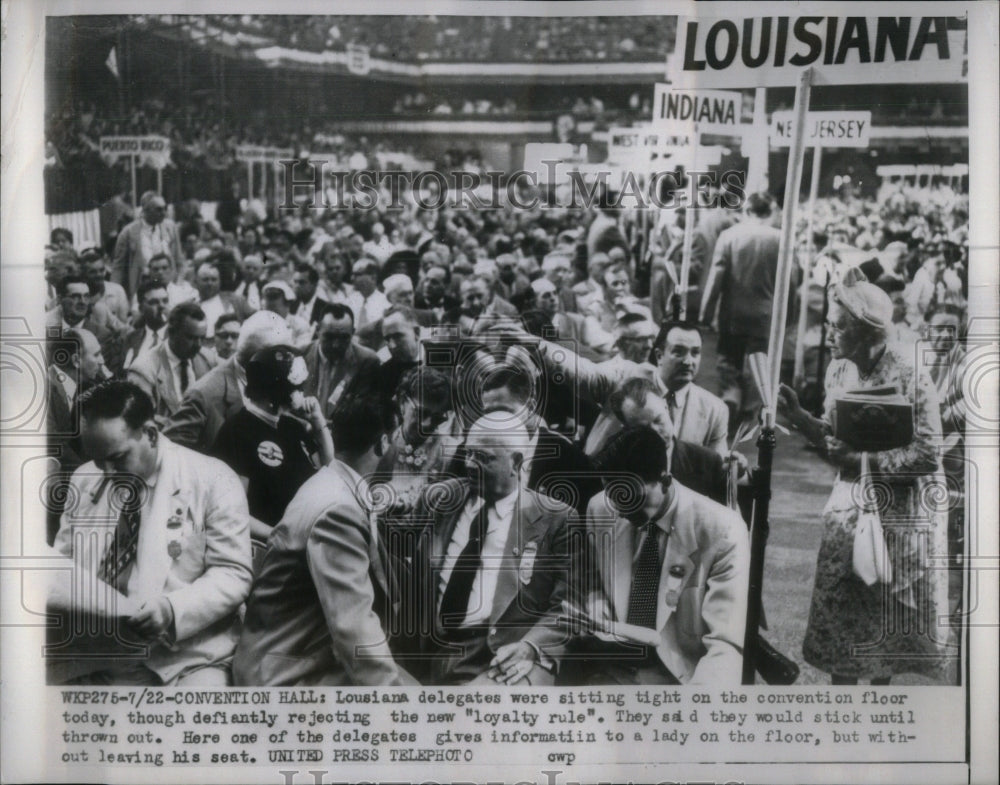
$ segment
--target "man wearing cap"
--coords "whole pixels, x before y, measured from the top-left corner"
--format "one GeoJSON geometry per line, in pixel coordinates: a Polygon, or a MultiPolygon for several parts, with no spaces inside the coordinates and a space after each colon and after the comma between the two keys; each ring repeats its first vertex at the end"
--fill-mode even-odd
{"type": "Polygon", "coordinates": [[[178,230],[174,222],[166,218],[166,201],[154,191],[147,191],[140,199],[141,215],[121,231],[116,242],[111,276],[113,281],[121,285],[131,297],[136,292],[142,275],[147,271],[149,261],[157,254],[164,253],[169,255],[175,266],[179,265],[182,255],[178,230]]]}
{"type": "Polygon", "coordinates": [[[164,428],[164,433],[174,441],[206,453],[214,443],[218,430],[226,419],[244,405],[243,392],[246,382],[245,365],[258,350],[271,346],[291,343],[291,332],[283,319],[271,311],[258,311],[243,323],[237,343],[236,354],[211,370],[191,386],[177,410],[164,428]]]}
{"type": "Polygon", "coordinates": [[[142,389],[152,400],[157,423],[161,425],[177,411],[188,388],[211,370],[215,363],[202,344],[207,330],[205,314],[199,306],[193,303],[182,303],[171,311],[167,323],[167,340],[136,359],[127,371],[127,379],[142,389]]]}
{"type": "Polygon", "coordinates": [[[298,350],[291,346],[280,345],[263,349],[251,358],[246,369],[245,407],[226,420],[220,429],[211,452],[235,471],[247,493],[252,536],[260,540],[266,540],[300,486],[321,466],[328,465],[333,459],[333,444],[321,406],[315,397],[306,395],[304,387],[308,377],[308,369],[298,350]]]}
{"type": "Polygon", "coordinates": [[[285,320],[293,336],[292,344],[299,348],[303,348],[311,342],[313,337],[313,326],[308,323],[306,319],[291,312],[291,305],[296,300],[294,292],[289,284],[282,280],[271,280],[262,288],[263,310],[273,312],[285,320]]]}

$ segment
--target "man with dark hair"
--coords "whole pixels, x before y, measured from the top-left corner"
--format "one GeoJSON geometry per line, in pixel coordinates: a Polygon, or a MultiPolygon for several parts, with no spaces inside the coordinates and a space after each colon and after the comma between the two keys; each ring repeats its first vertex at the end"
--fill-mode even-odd
{"type": "Polygon", "coordinates": [[[46,313],[46,328],[48,337],[59,337],[72,328],[80,327],[94,334],[100,343],[107,364],[112,373],[120,372],[124,358],[123,339],[126,328],[101,302],[94,302],[94,290],[86,278],[76,275],[68,275],[58,280],[57,289],[60,304],[46,313]]]}
{"type": "Polygon", "coordinates": [[[206,329],[205,313],[195,303],[181,303],[170,312],[167,325],[167,340],[137,359],[127,371],[126,378],[141,388],[153,401],[157,422],[162,424],[177,411],[188,388],[212,369],[215,363],[203,346],[206,329]]]}
{"type": "Polygon", "coordinates": [[[108,279],[108,271],[103,250],[95,247],[84,250],[80,255],[79,262],[82,272],[92,287],[94,302],[101,302],[120,321],[124,324],[129,323],[131,310],[128,296],[122,286],[108,279]]]}
{"type": "Polygon", "coordinates": [[[218,361],[228,360],[235,353],[237,342],[240,334],[241,322],[235,314],[222,314],[216,321],[214,328],[214,350],[218,361]]]}
{"type": "Polygon", "coordinates": [[[712,321],[717,300],[719,304],[719,358],[720,394],[729,411],[729,429],[734,431],[742,418],[750,414],[760,401],[746,363],[746,357],[754,352],[767,352],[776,278],[780,232],[772,223],[773,200],[767,193],[754,193],[748,198],[743,220],[719,234],[700,311],[700,322],[712,321]]]}
{"type": "MultiPolygon", "coordinates": [[[[593,472],[590,461],[577,446],[564,436],[551,430],[539,414],[540,399],[538,386],[524,370],[505,363],[488,372],[482,382],[481,401],[484,412],[502,411],[516,416],[529,433],[529,442],[523,450],[523,464],[525,487],[563,502],[583,514],[591,497],[601,490],[599,479],[593,472]]],[[[460,467],[455,466],[453,474],[461,474],[460,467]]]]}
{"type": "Polygon", "coordinates": [[[234,681],[241,686],[319,685],[324,686],[396,686],[416,683],[394,659],[389,644],[389,633],[398,628],[397,607],[403,596],[374,520],[367,480],[378,460],[384,429],[377,407],[369,400],[353,399],[335,413],[332,427],[338,458],[318,471],[300,488],[271,535],[247,606],[242,635],[233,662],[234,681]]]}
{"type": "Polygon", "coordinates": [[[137,300],[139,308],[139,316],[134,327],[127,335],[125,341],[126,353],[124,367],[129,368],[136,359],[155,348],[166,340],[166,324],[169,307],[169,296],[166,282],[154,278],[145,281],[138,287],[137,300]]]}
{"type": "Polygon", "coordinates": [[[243,391],[246,382],[245,365],[256,352],[269,346],[291,343],[291,334],[285,322],[276,314],[266,311],[259,311],[246,320],[241,327],[235,354],[214,368],[192,385],[164,430],[171,439],[206,453],[213,445],[218,431],[225,420],[243,406],[243,391]]]}
{"type": "Polygon", "coordinates": [[[381,365],[377,373],[376,382],[377,389],[381,394],[385,405],[390,406],[392,398],[403,375],[408,371],[424,364],[424,354],[420,339],[420,328],[415,314],[410,309],[393,307],[389,309],[383,317],[381,322],[382,336],[390,355],[381,365]]]}
{"type": "Polygon", "coordinates": [[[297,265],[292,282],[295,296],[295,301],[292,308],[292,313],[304,319],[311,325],[317,325],[329,310],[331,304],[318,295],[319,279],[318,269],[311,265],[303,263],[297,265]]]}
{"type": "Polygon", "coordinates": [[[605,491],[591,499],[585,525],[598,542],[609,542],[612,546],[595,549],[594,573],[589,576],[584,608],[595,633],[588,642],[602,657],[593,661],[595,683],[733,685],[740,684],[749,572],[749,550],[746,526],[737,513],[672,481],[667,444],[652,427],[642,426],[619,432],[594,460],[598,470],[607,477],[605,491]]]}
{"type": "MultiPolygon", "coordinates": [[[[702,340],[697,325],[691,322],[667,322],[661,328],[654,342],[651,359],[656,363],[655,367],[649,363],[638,364],[624,359],[614,363],[595,364],[562,347],[543,341],[541,347],[549,374],[563,375],[580,396],[603,406],[616,388],[629,377],[641,377],[651,379],[668,404],[679,439],[703,445],[723,455],[728,453],[727,430],[727,411],[723,402],[694,382],[701,360],[702,340]]],[[[616,430],[612,418],[605,418],[604,427],[592,429],[599,439],[588,438],[586,452],[593,456],[616,430]]]]}
{"type": "Polygon", "coordinates": [[[304,355],[309,374],[304,388],[306,395],[314,395],[318,400],[325,415],[330,417],[338,404],[346,395],[356,395],[362,397],[378,393],[375,381],[380,364],[375,352],[359,345],[354,338],[354,315],[350,308],[340,303],[329,304],[318,324],[318,336],[308,347],[304,355]]]}
{"type": "Polygon", "coordinates": [[[140,639],[149,646],[144,660],[132,655],[96,665],[84,660],[75,665],[101,669],[78,678],[77,684],[219,687],[229,684],[229,664],[239,632],[237,611],[247,596],[252,580],[246,499],[237,477],[223,463],[174,444],[157,431],[152,400],[139,388],[129,382],[113,381],[100,385],[80,398],[81,443],[90,461],[79,468],[72,477],[74,508],[65,510],[54,548],[127,598],[132,608],[118,641],[140,639]]]}

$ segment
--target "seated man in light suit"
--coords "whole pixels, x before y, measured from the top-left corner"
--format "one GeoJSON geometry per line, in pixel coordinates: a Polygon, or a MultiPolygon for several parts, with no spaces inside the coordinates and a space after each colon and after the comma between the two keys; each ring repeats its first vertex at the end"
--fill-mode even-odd
{"type": "Polygon", "coordinates": [[[588,580],[585,608],[594,634],[588,642],[593,653],[591,683],[735,685],[740,684],[749,574],[749,549],[746,526],[737,513],[686,488],[670,477],[666,442],[652,427],[643,426],[619,432],[596,458],[597,467],[609,479],[604,492],[590,500],[586,528],[596,536],[593,571],[588,580]]]}
{"type": "Polygon", "coordinates": [[[576,512],[559,501],[532,492],[522,485],[522,457],[531,440],[517,416],[503,411],[482,416],[471,425],[465,443],[467,480],[454,479],[429,486],[413,508],[412,525],[421,531],[414,561],[415,587],[410,597],[419,603],[415,617],[426,625],[420,651],[427,657],[425,679],[437,684],[508,684],[551,685],[570,636],[568,624],[569,551],[567,529],[575,524],[576,512]]]}
{"type": "Polygon", "coordinates": [[[239,685],[397,686],[416,683],[394,660],[387,633],[399,627],[394,618],[400,597],[400,572],[391,564],[376,526],[366,476],[374,469],[385,430],[374,401],[352,400],[335,412],[332,429],[339,459],[322,468],[301,486],[271,535],[247,607],[243,631],[234,660],[234,680],[239,685]]]}
{"type": "Polygon", "coordinates": [[[156,430],[151,400],[137,386],[114,380],[95,387],[79,399],[83,452],[92,459],[74,472],[70,497],[78,501],[64,510],[54,549],[119,592],[133,609],[120,632],[128,638],[136,635],[149,646],[144,657],[120,657],[78,679],[76,683],[215,687],[229,684],[230,661],[239,635],[238,609],[249,593],[252,576],[247,500],[237,477],[226,465],[170,442],[156,430]]]}

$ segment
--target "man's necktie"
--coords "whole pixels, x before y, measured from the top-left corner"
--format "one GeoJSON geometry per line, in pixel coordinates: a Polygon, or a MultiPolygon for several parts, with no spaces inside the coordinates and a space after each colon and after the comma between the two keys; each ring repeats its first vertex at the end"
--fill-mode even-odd
{"type": "Polygon", "coordinates": [[[488,526],[488,504],[484,503],[471,524],[468,542],[456,560],[443,594],[440,607],[442,626],[448,629],[460,627],[465,620],[468,608],[473,583],[482,566],[481,555],[483,542],[488,526]]]}
{"type": "Polygon", "coordinates": [[[659,547],[655,525],[651,523],[645,526],[645,537],[638,556],[635,562],[627,613],[626,623],[654,629],[656,624],[657,606],[657,596],[660,579],[660,569],[659,547]]]}
{"type": "Polygon", "coordinates": [[[138,497],[137,492],[123,506],[116,529],[114,539],[109,545],[99,566],[98,577],[122,593],[127,595],[127,583],[137,552],[141,513],[141,506],[135,501],[138,497]]]}
{"type": "Polygon", "coordinates": [[[680,423],[678,421],[678,407],[676,395],[673,391],[669,391],[666,397],[669,410],[670,416],[675,428],[675,432],[680,427],[680,423]]]}
{"type": "Polygon", "coordinates": [[[151,348],[157,346],[159,341],[159,334],[157,330],[152,330],[152,340],[150,344],[151,348]]]}
{"type": "Polygon", "coordinates": [[[181,392],[184,393],[189,385],[189,372],[188,367],[189,363],[189,359],[182,359],[180,365],[180,382],[181,392]]]}

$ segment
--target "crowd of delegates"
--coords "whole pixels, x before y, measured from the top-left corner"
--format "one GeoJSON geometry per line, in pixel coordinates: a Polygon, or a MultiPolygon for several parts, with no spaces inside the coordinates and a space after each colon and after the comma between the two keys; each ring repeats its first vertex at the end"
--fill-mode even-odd
{"type": "MultiPolygon", "coordinates": [[[[49,523],[56,546],[134,601],[134,633],[152,645],[149,661],[78,677],[86,682],[218,684],[738,683],[747,602],[748,556],[746,517],[738,502],[751,480],[746,459],[732,450],[733,437],[756,419],[746,359],[765,342],[777,264],[778,207],[768,194],[753,194],[739,207],[720,206],[697,215],[687,322],[676,320],[680,226],[658,229],[643,260],[632,230],[608,193],[593,210],[424,210],[414,204],[368,211],[295,212],[272,220],[241,201],[221,205],[214,224],[194,212],[175,224],[162,197],[150,191],[111,249],[76,250],[66,230],[54,230],[44,266],[50,291],[49,430],[76,489],[49,523]],[[718,331],[721,390],[706,390],[698,378],[707,323],[718,331]],[[136,475],[149,490],[123,503],[106,486],[121,475],[136,475]],[[118,521],[106,550],[77,535],[107,520],[118,521]]],[[[873,472],[926,484],[939,474],[946,448],[960,471],[963,259],[932,238],[896,238],[876,252],[851,255],[839,241],[827,241],[814,264],[830,271],[825,419],[806,413],[791,387],[783,391],[783,410],[841,473],[834,499],[857,473],[857,453],[831,436],[831,403],[843,389],[894,384],[921,414],[912,446],[870,456],[873,472]],[[926,334],[942,357],[929,373],[914,363],[916,333],[926,334]]],[[[925,627],[905,625],[879,658],[858,661],[851,649],[881,623],[879,596],[850,581],[849,509],[829,515],[806,642],[806,658],[838,679],[879,678],[937,663],[941,640],[912,641],[925,627]]],[[[938,594],[921,549],[899,533],[896,599],[916,619],[936,619],[938,594]]],[[[913,483],[900,490],[891,514],[905,517],[922,496],[913,483]]],[[[940,515],[921,518],[938,538],[940,515]]]]}
{"type": "Polygon", "coordinates": [[[276,45],[308,51],[343,51],[352,45],[367,46],[372,57],[407,62],[592,62],[660,62],[672,48],[676,26],[675,18],[648,17],[641,20],[613,17],[490,17],[464,16],[292,16],[208,16],[192,23],[245,34],[256,46],[276,45]]]}

